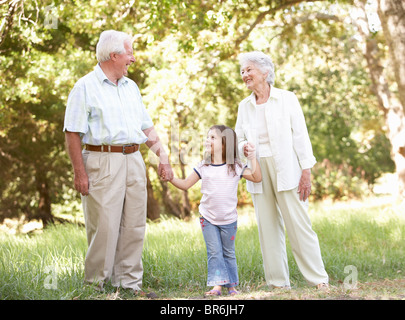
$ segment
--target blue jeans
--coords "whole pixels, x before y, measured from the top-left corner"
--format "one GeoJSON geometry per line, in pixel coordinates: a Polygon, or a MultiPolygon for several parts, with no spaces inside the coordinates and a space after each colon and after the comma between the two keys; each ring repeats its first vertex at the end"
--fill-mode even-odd
{"type": "Polygon", "coordinates": [[[238,277],[237,265],[235,253],[235,238],[237,230],[237,221],[227,225],[213,225],[201,215],[200,219],[200,223],[205,242],[206,242],[208,262],[208,273],[207,286],[214,286],[218,285],[230,288],[238,285],[239,280],[238,277]]]}

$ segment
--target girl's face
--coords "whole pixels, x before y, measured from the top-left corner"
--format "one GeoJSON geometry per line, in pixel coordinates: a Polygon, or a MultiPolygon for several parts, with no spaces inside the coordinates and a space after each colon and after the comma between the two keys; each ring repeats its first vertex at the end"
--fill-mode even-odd
{"type": "Polygon", "coordinates": [[[215,155],[221,155],[222,157],[223,150],[222,141],[222,137],[218,132],[217,130],[209,130],[205,143],[204,142],[205,151],[210,153],[212,157],[215,155]]]}

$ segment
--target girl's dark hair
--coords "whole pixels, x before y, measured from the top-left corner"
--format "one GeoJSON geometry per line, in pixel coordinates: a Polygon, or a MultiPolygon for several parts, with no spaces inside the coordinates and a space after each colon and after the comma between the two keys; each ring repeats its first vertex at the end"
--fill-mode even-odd
{"type": "MultiPolygon", "coordinates": [[[[232,173],[236,176],[236,165],[242,166],[241,162],[239,158],[237,139],[237,136],[234,130],[224,125],[213,125],[208,131],[212,130],[216,130],[222,137],[222,147],[223,145],[222,154],[222,159],[225,160],[228,167],[228,173],[232,173]]],[[[204,159],[204,164],[208,166],[211,162],[211,154],[205,154],[204,159]]]]}

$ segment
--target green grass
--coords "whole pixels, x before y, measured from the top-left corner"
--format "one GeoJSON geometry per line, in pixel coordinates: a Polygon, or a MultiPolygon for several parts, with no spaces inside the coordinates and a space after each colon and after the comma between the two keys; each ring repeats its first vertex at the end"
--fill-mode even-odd
{"type": "MultiPolygon", "coordinates": [[[[404,260],[405,252],[405,214],[399,205],[378,201],[374,198],[360,203],[325,203],[311,204],[310,213],[313,226],[319,237],[324,262],[337,298],[347,297],[347,291],[343,286],[350,273],[344,271],[346,266],[354,266],[357,272],[360,285],[390,281],[395,284],[394,297],[405,298],[403,285],[405,276],[404,260]]],[[[105,291],[101,293],[83,284],[83,263],[87,248],[87,242],[84,228],[73,224],[59,224],[47,228],[42,232],[29,235],[20,234],[12,235],[0,231],[0,299],[134,299],[132,295],[125,291],[118,292],[111,286],[107,286],[105,291]]],[[[206,288],[206,251],[197,216],[188,222],[167,218],[158,223],[148,223],[143,255],[144,273],[143,283],[146,291],[155,291],[161,299],[201,299],[206,288]]],[[[291,281],[293,288],[289,293],[276,296],[270,294],[265,286],[260,247],[253,207],[245,207],[239,211],[238,233],[236,239],[236,252],[239,271],[241,298],[290,299],[317,298],[308,286],[298,270],[288,244],[288,253],[291,281]]],[[[384,295],[390,297],[385,288],[384,295]]]]}

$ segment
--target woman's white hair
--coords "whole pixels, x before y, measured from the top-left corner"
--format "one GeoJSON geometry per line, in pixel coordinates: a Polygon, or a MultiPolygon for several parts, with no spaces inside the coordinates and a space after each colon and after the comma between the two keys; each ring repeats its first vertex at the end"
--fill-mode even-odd
{"type": "Polygon", "coordinates": [[[251,52],[243,53],[239,55],[239,60],[241,68],[242,68],[245,63],[249,62],[253,63],[258,66],[259,70],[264,74],[268,73],[266,80],[269,85],[274,85],[275,75],[275,70],[274,65],[270,57],[262,52],[258,51],[253,51],[251,52]]]}
{"type": "Polygon", "coordinates": [[[98,62],[102,62],[106,61],[110,59],[110,53],[116,53],[121,54],[125,52],[124,42],[128,41],[131,46],[133,41],[131,36],[124,32],[112,30],[108,30],[102,32],[96,47],[96,55],[98,62]]]}

